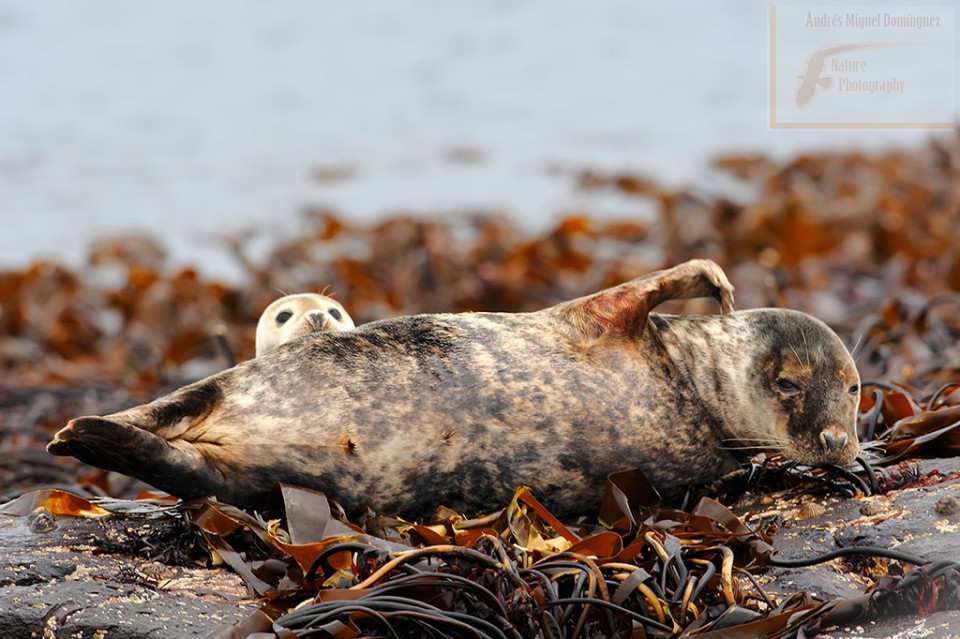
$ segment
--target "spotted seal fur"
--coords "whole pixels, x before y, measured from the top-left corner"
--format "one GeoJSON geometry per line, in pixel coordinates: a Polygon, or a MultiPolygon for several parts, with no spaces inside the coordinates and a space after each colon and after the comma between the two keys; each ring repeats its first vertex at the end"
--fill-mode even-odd
{"type": "Polygon", "coordinates": [[[502,505],[519,485],[533,486],[556,515],[595,514],[608,473],[638,466],[669,500],[689,485],[708,483],[733,470],[756,449],[777,450],[805,464],[850,463],[858,451],[854,427],[860,390],[856,368],[840,339],[825,324],[806,314],[782,309],[733,310],[732,285],[714,262],[696,260],[533,313],[482,313],[415,315],[372,322],[351,331],[314,333],[151,402],[113,415],[77,418],[57,433],[47,450],[133,476],[182,498],[212,494],[237,506],[258,507],[276,480],[319,489],[348,506],[368,503],[380,511],[412,517],[426,515],[441,503],[468,514],[502,505]],[[649,312],[665,300],[711,296],[720,301],[721,315],[662,315],[649,312]]]}

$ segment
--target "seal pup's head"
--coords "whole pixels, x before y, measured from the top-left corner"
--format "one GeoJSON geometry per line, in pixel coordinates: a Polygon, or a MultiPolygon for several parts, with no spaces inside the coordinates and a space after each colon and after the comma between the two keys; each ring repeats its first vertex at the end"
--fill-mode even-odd
{"type": "Polygon", "coordinates": [[[748,405],[738,407],[767,422],[766,426],[755,420],[748,428],[753,432],[742,436],[747,445],[752,437],[760,445],[771,443],[788,457],[805,465],[846,464],[853,462],[859,451],[856,424],[860,395],[860,380],[853,360],[840,338],[824,323],[805,313],[780,309],[762,309],[742,312],[750,321],[755,337],[755,348],[747,375],[748,405]]]}
{"type": "Polygon", "coordinates": [[[293,294],[280,298],[269,305],[259,319],[256,334],[256,357],[260,356],[279,346],[307,333],[325,331],[344,331],[355,327],[353,320],[341,304],[329,297],[321,294],[293,294]]]}

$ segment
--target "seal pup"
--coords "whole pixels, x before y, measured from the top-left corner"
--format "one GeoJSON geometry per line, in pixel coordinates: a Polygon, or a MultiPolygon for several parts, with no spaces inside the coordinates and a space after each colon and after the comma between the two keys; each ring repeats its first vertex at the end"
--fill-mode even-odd
{"type": "Polygon", "coordinates": [[[133,476],[184,499],[211,494],[240,507],[258,508],[276,480],[320,490],[349,507],[366,503],[383,512],[414,518],[429,514],[440,504],[471,514],[503,505],[520,485],[532,486],[558,517],[597,513],[607,474],[638,466],[668,501],[681,497],[687,486],[714,482],[759,450],[780,451],[804,464],[851,463],[859,449],[854,427],[859,397],[858,371],[840,339],[823,322],[799,312],[772,308],[733,312],[733,289],[721,269],[711,261],[696,260],[533,313],[472,313],[404,316],[365,324],[351,331],[314,333],[146,404],[108,416],[75,418],[48,444],[48,451],[133,476]],[[704,296],[719,299],[722,315],[662,315],[649,312],[663,301],[704,296]]]}
{"type": "Polygon", "coordinates": [[[264,311],[259,319],[256,331],[256,356],[259,357],[279,346],[308,333],[324,331],[340,331],[352,329],[355,325],[351,317],[340,303],[325,295],[308,293],[287,295],[272,302],[264,311]]]}

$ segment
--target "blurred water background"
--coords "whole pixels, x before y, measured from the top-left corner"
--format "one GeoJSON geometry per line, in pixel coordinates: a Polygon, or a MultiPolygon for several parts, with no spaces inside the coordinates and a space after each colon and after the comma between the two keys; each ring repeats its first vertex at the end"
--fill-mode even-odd
{"type": "MultiPolygon", "coordinates": [[[[577,189],[576,172],[586,168],[637,172],[670,185],[716,190],[726,187],[709,168],[709,159],[720,152],[762,152],[780,158],[808,149],[905,147],[948,132],[851,130],[783,131],[768,129],[768,2],[733,1],[455,2],[437,0],[345,2],[292,0],[276,6],[223,0],[148,2],[124,0],[1,1],[0,17],[0,268],[20,266],[41,257],[79,264],[92,237],[142,231],[158,236],[178,261],[195,264],[209,275],[229,278],[238,271],[227,251],[216,248],[219,235],[253,228],[265,246],[296,233],[305,207],[328,208],[351,220],[366,221],[401,212],[429,215],[501,210],[538,229],[565,214],[580,211],[607,218],[641,218],[647,214],[637,199],[577,189]]],[[[915,91],[918,102],[936,97],[915,91]]]]}

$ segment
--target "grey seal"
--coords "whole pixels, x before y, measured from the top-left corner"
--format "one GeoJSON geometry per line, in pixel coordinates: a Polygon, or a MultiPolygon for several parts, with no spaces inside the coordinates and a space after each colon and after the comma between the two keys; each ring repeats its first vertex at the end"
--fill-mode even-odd
{"type": "Polygon", "coordinates": [[[354,322],[343,306],[335,300],[323,294],[302,293],[287,295],[274,301],[264,310],[259,319],[256,331],[256,356],[259,357],[280,345],[311,332],[348,330],[355,327],[354,322]]]}
{"type": "Polygon", "coordinates": [[[142,406],[106,416],[74,418],[47,446],[51,454],[72,455],[89,464],[131,475],[184,499],[209,494],[242,507],[258,507],[276,480],[317,489],[349,507],[367,503],[382,512],[413,518],[430,514],[440,503],[468,514],[502,506],[520,485],[532,486],[559,517],[596,513],[608,473],[639,467],[667,499],[676,499],[686,487],[708,483],[733,470],[754,451],[773,449],[807,465],[851,463],[859,450],[854,426],[859,398],[859,378],[853,361],[838,336],[818,319],[796,311],[773,309],[733,311],[732,286],[716,263],[694,260],[579,299],[531,313],[480,313],[412,315],[372,322],[350,331],[313,333],[142,406]],[[671,315],[650,313],[663,301],[707,296],[720,300],[721,315],[671,315]]]}

